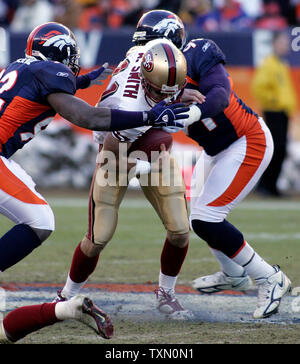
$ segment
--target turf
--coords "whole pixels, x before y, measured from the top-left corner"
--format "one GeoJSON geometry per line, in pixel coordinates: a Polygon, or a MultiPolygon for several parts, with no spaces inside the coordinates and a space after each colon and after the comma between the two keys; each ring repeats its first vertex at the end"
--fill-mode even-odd
{"type": "MultiPolygon", "coordinates": [[[[89,282],[106,283],[142,283],[157,282],[160,265],[160,255],[164,240],[165,231],[154,211],[140,194],[135,194],[132,198],[129,194],[121,205],[117,230],[113,239],[102,253],[97,268],[89,282]]],[[[300,250],[299,215],[300,205],[299,200],[261,200],[250,197],[230,214],[229,220],[243,232],[246,239],[266,261],[272,264],[278,264],[293,282],[293,286],[300,286],[299,265],[300,250]]],[[[129,322],[119,316],[115,322],[119,334],[108,343],[120,343],[300,343],[299,325],[287,325],[283,326],[274,325],[214,323],[199,323],[149,322],[145,323],[129,322]]],[[[56,218],[56,230],[45,243],[28,257],[1,275],[1,282],[43,282],[64,283],[68,271],[74,250],[85,233],[87,226],[87,208],[88,192],[82,194],[75,191],[67,196],[44,193],[54,211],[56,218]]],[[[195,277],[215,272],[219,267],[205,243],[191,233],[191,241],[187,257],[178,280],[179,284],[189,285],[195,277]]],[[[35,342],[44,343],[64,342],[75,343],[96,343],[98,339],[77,323],[65,323],[42,330],[21,341],[27,343],[35,342]],[[73,330],[64,330],[69,324],[73,330]]],[[[0,234],[6,232],[12,224],[4,216],[0,222],[0,234]]]]}

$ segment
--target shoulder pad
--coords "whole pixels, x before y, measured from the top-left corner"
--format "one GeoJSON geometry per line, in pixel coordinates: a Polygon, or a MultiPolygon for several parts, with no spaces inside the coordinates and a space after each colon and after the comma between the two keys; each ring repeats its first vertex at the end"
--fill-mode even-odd
{"type": "Polygon", "coordinates": [[[76,90],[76,77],[68,67],[63,64],[58,62],[48,61],[42,61],[38,62],[32,63],[31,67],[31,71],[41,86],[41,91],[43,96],[46,96],[51,93],[58,92],[62,92],[75,95],[76,90]]]}
{"type": "Polygon", "coordinates": [[[226,58],[224,54],[214,41],[209,39],[199,38],[198,39],[194,39],[189,42],[184,49],[183,52],[186,58],[188,66],[188,74],[191,78],[196,79],[202,76],[212,67],[218,63],[226,64],[226,58]],[[191,72],[193,73],[192,77],[189,73],[191,72]]]}

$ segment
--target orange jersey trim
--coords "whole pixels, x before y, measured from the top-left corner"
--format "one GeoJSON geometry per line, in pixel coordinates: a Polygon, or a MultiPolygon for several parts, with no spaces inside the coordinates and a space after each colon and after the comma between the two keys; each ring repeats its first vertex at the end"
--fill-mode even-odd
{"type": "Polygon", "coordinates": [[[0,157],[0,189],[11,196],[25,203],[43,205],[47,205],[47,202],[36,195],[34,193],[31,189],[11,172],[6,166],[0,157]]]}
{"type": "Polygon", "coordinates": [[[232,92],[231,92],[229,105],[223,112],[228,119],[229,119],[233,126],[236,132],[238,137],[242,136],[254,126],[252,125],[256,125],[258,119],[256,115],[250,113],[245,109],[243,107],[239,102],[236,95],[232,92]]]}
{"type": "Polygon", "coordinates": [[[186,80],[187,78],[187,83],[194,84],[192,85],[198,86],[198,82],[193,80],[191,77],[187,76],[186,80]]]}
{"type": "Polygon", "coordinates": [[[232,259],[238,255],[245,246],[246,244],[246,242],[245,239],[242,245],[233,256],[229,257],[232,259]]]}
{"type": "Polygon", "coordinates": [[[230,203],[237,198],[242,191],[250,181],[254,175],[261,164],[265,154],[266,146],[266,137],[260,126],[260,132],[254,134],[249,137],[246,136],[247,141],[247,145],[246,154],[244,160],[230,185],[223,194],[213,201],[206,206],[224,206],[230,203]]]}
{"type": "Polygon", "coordinates": [[[12,137],[15,132],[20,126],[44,113],[45,112],[51,109],[51,106],[43,105],[39,103],[28,100],[19,96],[16,96],[7,107],[0,119],[0,143],[2,144],[6,143],[8,139],[12,137]]]}

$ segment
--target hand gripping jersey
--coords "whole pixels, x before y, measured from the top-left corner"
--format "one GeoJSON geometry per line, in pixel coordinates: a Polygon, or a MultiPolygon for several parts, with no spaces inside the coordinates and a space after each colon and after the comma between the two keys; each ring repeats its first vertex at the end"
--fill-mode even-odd
{"type": "Polygon", "coordinates": [[[40,131],[46,128],[56,113],[51,107],[47,101],[47,96],[52,93],[61,92],[74,95],[76,91],[76,78],[69,68],[61,63],[50,61],[39,61],[32,57],[20,59],[12,63],[0,73],[0,155],[8,158],[20,149],[36,135],[40,131]]]}
{"type": "MultiPolygon", "coordinates": [[[[206,153],[213,156],[225,149],[235,141],[258,126],[258,115],[247,106],[235,93],[232,89],[233,83],[226,72],[224,78],[227,84],[224,89],[226,89],[229,105],[220,109],[218,97],[212,97],[213,89],[218,87],[222,88],[223,84],[218,84],[219,80],[216,76],[214,80],[214,67],[219,64],[225,64],[225,57],[221,50],[213,41],[206,39],[196,39],[189,42],[183,52],[187,60],[188,72],[188,87],[197,89],[207,97],[206,102],[201,106],[202,116],[201,120],[189,126],[188,131],[189,136],[196,141],[203,147],[206,153]],[[205,108],[209,112],[202,112],[205,108]]],[[[223,70],[223,73],[227,71],[223,70]]]]}

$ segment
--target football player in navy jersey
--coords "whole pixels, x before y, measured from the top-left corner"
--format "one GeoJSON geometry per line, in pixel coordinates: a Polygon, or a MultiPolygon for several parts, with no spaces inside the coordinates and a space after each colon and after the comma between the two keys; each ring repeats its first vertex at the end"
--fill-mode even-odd
{"type": "MultiPolygon", "coordinates": [[[[28,255],[48,237],[54,229],[54,218],[52,210],[46,201],[35,189],[35,185],[30,176],[16,163],[9,158],[47,126],[56,113],[78,126],[93,130],[120,130],[148,125],[181,126],[180,121],[188,117],[186,113],[189,109],[182,104],[166,106],[164,102],[157,105],[149,111],[141,112],[128,112],[106,108],[94,107],[74,96],[77,88],[85,88],[100,80],[106,66],[79,77],[79,49],[74,35],[66,26],[52,22],[40,25],[33,30],[27,39],[26,57],[9,64],[0,74],[0,212],[17,224],[0,238],[0,272],[4,271],[28,255]]],[[[53,322],[66,314],[55,316],[55,307],[47,307],[42,314],[43,308],[36,309],[40,316],[32,321],[32,326],[27,322],[24,330],[24,322],[15,320],[15,317],[25,317],[23,313],[12,313],[4,326],[9,327],[9,338],[14,341],[23,336],[24,332],[31,332],[34,327],[38,328],[46,311],[46,322],[53,322]]],[[[99,335],[110,336],[111,326],[109,318],[98,309],[97,313],[103,318],[104,325],[95,313],[96,307],[82,298],[73,301],[71,309],[74,319],[86,314],[97,323],[99,335]],[[82,315],[75,315],[80,308],[82,315]]],[[[0,322],[0,337],[5,337],[5,330],[0,322]]],[[[26,317],[30,318],[27,311],[26,317]]]]}
{"type": "Polygon", "coordinates": [[[246,290],[252,287],[251,278],[255,280],[258,287],[258,304],[253,316],[257,318],[265,318],[277,312],[281,299],[290,289],[290,281],[278,266],[272,266],[262,259],[247,242],[241,232],[226,220],[228,214],[253,188],[270,162],[273,151],[273,141],[269,130],[263,120],[240,99],[233,90],[233,84],[224,66],[226,61],[223,53],[220,49],[212,40],[199,38],[190,41],[183,51],[187,61],[188,69],[188,89],[198,89],[205,97],[205,103],[192,105],[190,110],[197,107],[201,113],[199,120],[188,127],[186,131],[189,137],[198,142],[205,150],[195,166],[191,186],[191,204],[190,223],[195,233],[208,244],[221,266],[222,271],[212,275],[198,278],[193,282],[193,286],[200,291],[208,293],[226,289],[246,290]],[[204,176],[201,182],[199,176],[204,176]]]}

